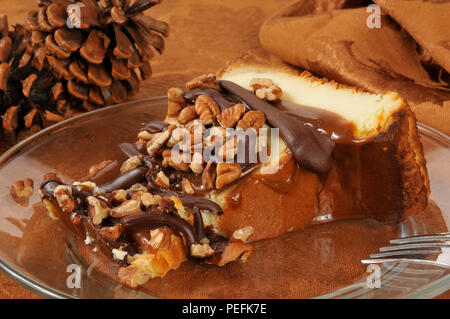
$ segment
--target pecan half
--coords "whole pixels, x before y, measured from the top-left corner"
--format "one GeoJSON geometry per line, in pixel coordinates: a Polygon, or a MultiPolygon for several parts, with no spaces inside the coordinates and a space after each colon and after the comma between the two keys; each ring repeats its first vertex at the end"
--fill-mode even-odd
{"type": "Polygon", "coordinates": [[[178,122],[181,124],[185,124],[190,121],[199,117],[195,110],[195,106],[193,105],[189,105],[191,106],[187,106],[181,110],[178,116],[178,122]]]}
{"type": "Polygon", "coordinates": [[[216,116],[220,113],[220,109],[216,102],[213,99],[206,95],[200,95],[196,100],[195,105],[194,105],[196,113],[198,114],[203,125],[208,125],[213,123],[216,116]]]}
{"type": "Polygon", "coordinates": [[[217,170],[216,187],[218,189],[220,189],[226,185],[231,183],[240,177],[242,170],[240,165],[236,163],[219,163],[218,162],[216,172],[217,170]]]}
{"type": "Polygon", "coordinates": [[[263,113],[259,111],[248,111],[238,123],[236,127],[241,128],[245,130],[250,128],[254,128],[257,131],[264,125],[266,121],[264,113],[263,113]]]}
{"type": "Polygon", "coordinates": [[[221,126],[227,128],[231,128],[235,126],[238,122],[243,114],[245,113],[246,109],[244,105],[240,103],[238,103],[231,107],[226,109],[216,117],[221,126]]]}
{"type": "Polygon", "coordinates": [[[167,93],[168,97],[168,108],[167,117],[177,117],[182,109],[186,106],[186,102],[183,96],[183,92],[181,89],[177,88],[170,88],[167,93]]]}

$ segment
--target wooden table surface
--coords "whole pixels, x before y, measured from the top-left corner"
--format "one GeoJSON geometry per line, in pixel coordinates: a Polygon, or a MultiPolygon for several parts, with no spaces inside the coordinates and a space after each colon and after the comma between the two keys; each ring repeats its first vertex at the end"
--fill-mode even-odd
{"type": "MultiPolygon", "coordinates": [[[[170,35],[166,42],[166,48],[164,54],[155,58],[152,63],[153,76],[142,84],[140,92],[131,99],[139,99],[157,96],[165,95],[169,87],[183,87],[185,82],[197,75],[208,72],[214,72],[228,60],[240,53],[252,49],[261,49],[258,38],[258,30],[263,21],[278,9],[291,2],[293,0],[230,0],[226,1],[216,0],[166,0],[161,4],[148,11],[149,15],[168,22],[170,26],[170,35]]],[[[36,0],[22,0],[18,1],[0,0],[0,12],[8,15],[10,25],[24,21],[27,11],[36,6],[36,0]]],[[[0,298],[37,298],[37,296],[14,282],[6,276],[0,272],[0,298]]],[[[450,298],[450,292],[439,297],[450,298]]]]}

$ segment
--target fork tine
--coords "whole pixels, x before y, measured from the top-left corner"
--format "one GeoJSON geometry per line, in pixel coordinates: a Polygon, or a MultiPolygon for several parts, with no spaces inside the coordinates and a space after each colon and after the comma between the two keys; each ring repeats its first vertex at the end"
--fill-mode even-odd
{"type": "Polygon", "coordinates": [[[419,242],[441,241],[445,241],[450,239],[450,233],[441,233],[439,234],[431,235],[415,236],[400,238],[390,240],[390,243],[395,244],[403,244],[419,242]]]}
{"type": "Polygon", "coordinates": [[[406,244],[390,246],[382,247],[378,249],[382,252],[387,251],[392,251],[403,250],[421,248],[441,248],[450,247],[450,244],[444,243],[414,243],[410,244],[406,244]]]}
{"type": "Polygon", "coordinates": [[[399,258],[381,258],[379,259],[368,259],[362,260],[360,261],[364,264],[375,264],[379,263],[400,262],[415,262],[425,264],[435,265],[449,269],[450,269],[450,266],[444,263],[439,262],[430,260],[419,259],[399,258]]]}
{"type": "Polygon", "coordinates": [[[414,250],[389,251],[378,253],[372,254],[371,253],[370,258],[380,258],[398,256],[409,256],[420,255],[435,254],[439,254],[443,252],[436,250],[418,250],[412,249],[414,250]]]}

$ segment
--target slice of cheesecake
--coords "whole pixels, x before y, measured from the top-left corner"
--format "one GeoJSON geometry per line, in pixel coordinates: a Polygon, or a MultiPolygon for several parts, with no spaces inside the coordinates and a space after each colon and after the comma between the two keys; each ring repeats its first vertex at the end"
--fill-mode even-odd
{"type": "Polygon", "coordinates": [[[123,266],[119,272],[120,281],[131,286],[139,285],[154,277],[161,277],[188,259],[221,266],[236,259],[247,259],[253,248],[247,242],[278,236],[313,224],[346,218],[373,218],[386,223],[394,223],[423,210],[427,204],[429,189],[426,167],[413,113],[404,101],[394,93],[376,95],[363,92],[303,73],[281,64],[268,63],[252,56],[244,56],[232,62],[219,73],[201,76],[187,83],[187,90],[173,88],[168,91],[168,111],[165,121],[152,121],[138,131],[136,143],[120,144],[127,158],[120,167],[120,172],[112,173],[107,162],[92,167],[86,177],[69,186],[55,177],[48,177],[41,185],[41,195],[50,212],[62,220],[80,237],[86,235],[86,242],[94,241],[123,266]],[[245,137],[242,149],[239,139],[231,132],[254,132],[245,137]],[[251,150],[265,156],[251,160],[251,150]]]}
{"type": "MultiPolygon", "coordinates": [[[[301,73],[283,64],[269,63],[254,56],[248,55],[230,63],[216,75],[219,80],[228,80],[251,91],[252,78],[268,78],[283,90],[279,107],[311,124],[331,137],[336,143],[332,158],[332,169],[324,176],[320,176],[291,163],[284,173],[292,167],[301,176],[287,194],[279,193],[266,183],[253,184],[255,177],[249,177],[239,183],[239,190],[229,189],[214,197],[225,209],[220,225],[229,232],[239,225],[252,225],[255,230],[254,239],[276,236],[285,232],[301,228],[308,224],[345,218],[374,218],[385,223],[394,223],[422,211],[427,205],[430,188],[421,144],[419,140],[414,115],[403,99],[393,92],[380,95],[368,93],[324,79],[319,79],[306,72],[301,73]],[[237,209],[233,200],[239,192],[241,201],[237,209]]],[[[280,156],[288,157],[288,150],[280,156]]]]}

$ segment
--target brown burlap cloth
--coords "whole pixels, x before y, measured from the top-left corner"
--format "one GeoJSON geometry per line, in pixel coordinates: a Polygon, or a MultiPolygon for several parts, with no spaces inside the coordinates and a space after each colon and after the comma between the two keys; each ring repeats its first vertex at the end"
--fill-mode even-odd
{"type": "Polygon", "coordinates": [[[381,13],[378,28],[376,22],[376,9],[372,1],[356,0],[302,0],[291,4],[267,20],[260,30],[260,40],[265,49],[286,62],[330,79],[365,89],[371,92],[380,93],[388,91],[395,91],[405,98],[415,113],[418,120],[450,135],[450,0],[374,0],[381,13]]]}

